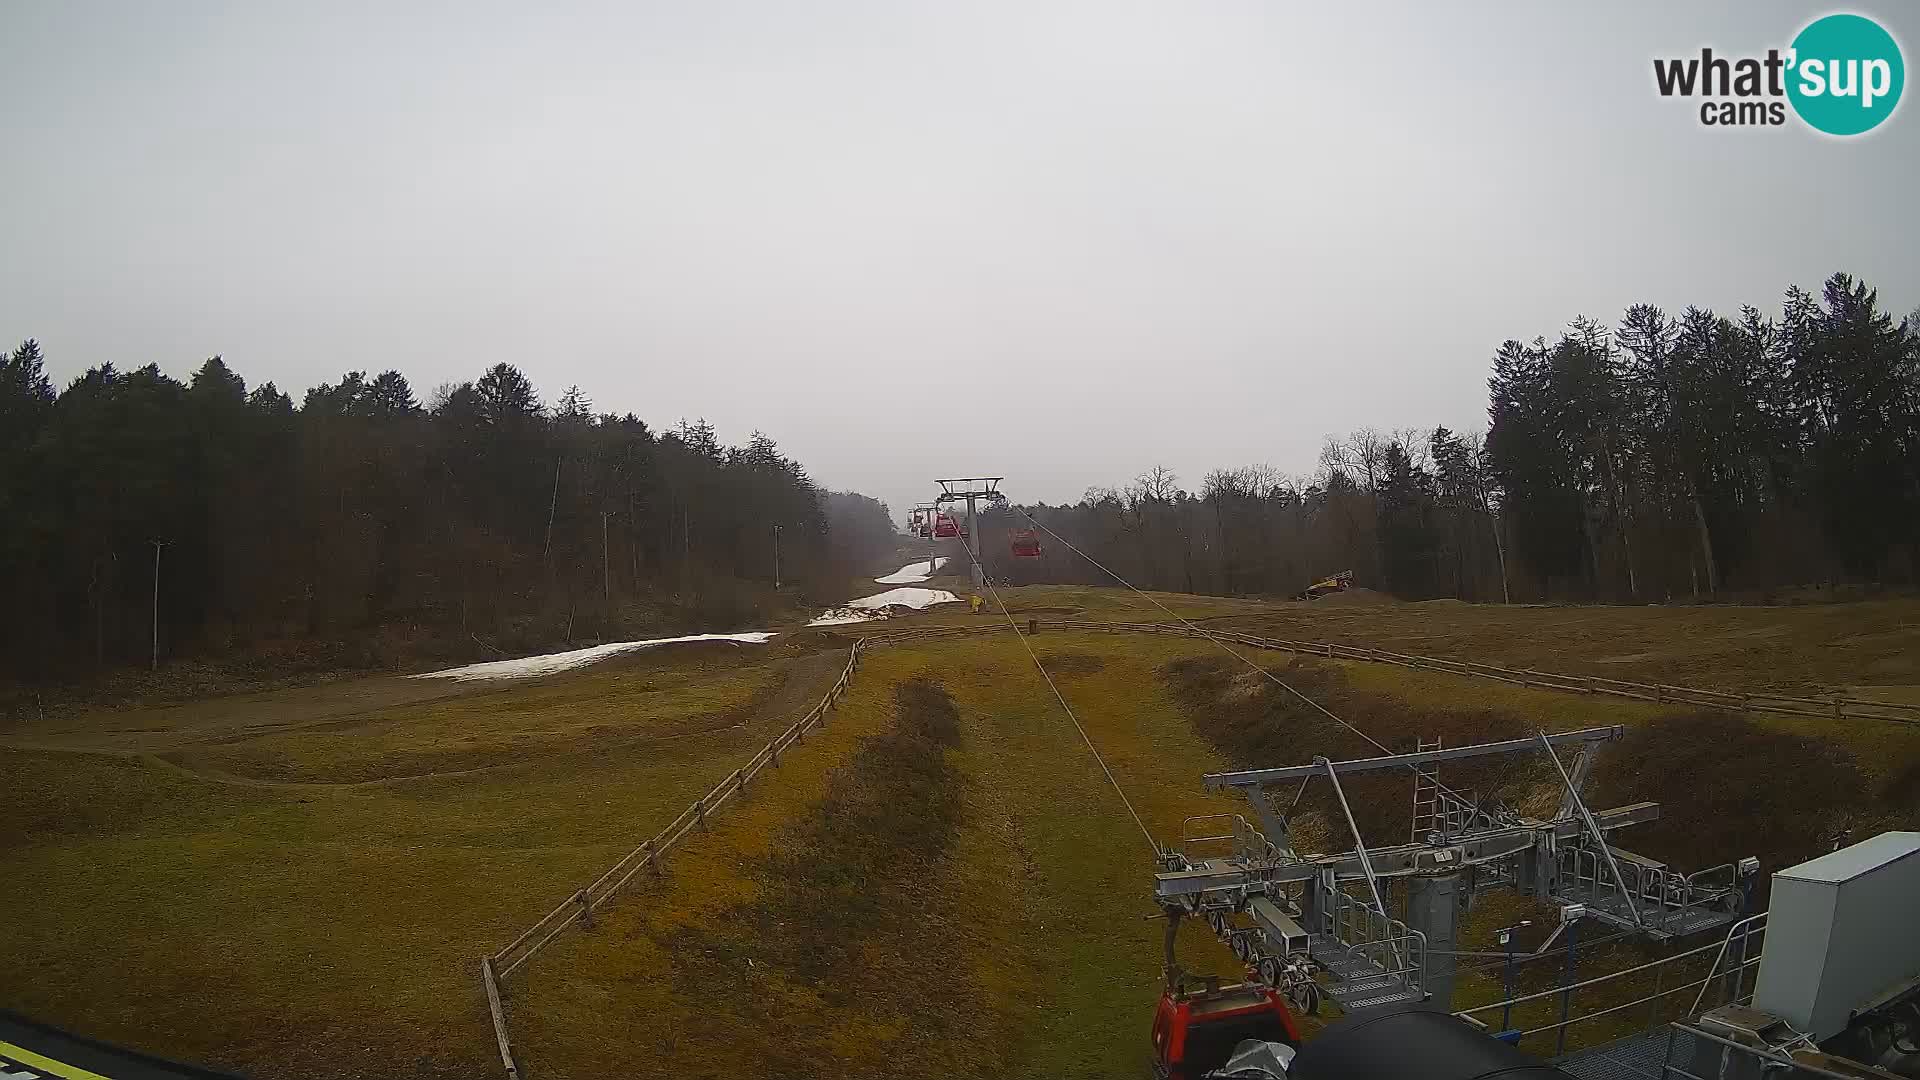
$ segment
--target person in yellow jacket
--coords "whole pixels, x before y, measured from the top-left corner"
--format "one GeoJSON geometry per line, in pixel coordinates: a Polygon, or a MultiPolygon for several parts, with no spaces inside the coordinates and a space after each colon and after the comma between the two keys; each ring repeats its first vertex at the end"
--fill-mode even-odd
{"type": "Polygon", "coordinates": [[[978,614],[981,609],[983,601],[979,594],[974,594],[969,597],[970,609],[971,614],[978,614]]]}

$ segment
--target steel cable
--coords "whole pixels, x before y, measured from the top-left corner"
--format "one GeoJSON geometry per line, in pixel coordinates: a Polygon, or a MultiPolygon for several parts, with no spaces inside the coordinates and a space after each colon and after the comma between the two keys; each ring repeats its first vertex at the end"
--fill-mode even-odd
{"type": "Polygon", "coordinates": [[[963,549],[967,551],[972,566],[978,568],[980,575],[995,603],[1027,653],[1055,698],[1074,726],[1096,762],[1145,838],[1156,859],[1160,854],[1160,848],[1110,768],[1028,641],[1026,635],[1008,610],[967,538],[961,538],[963,549]]]}

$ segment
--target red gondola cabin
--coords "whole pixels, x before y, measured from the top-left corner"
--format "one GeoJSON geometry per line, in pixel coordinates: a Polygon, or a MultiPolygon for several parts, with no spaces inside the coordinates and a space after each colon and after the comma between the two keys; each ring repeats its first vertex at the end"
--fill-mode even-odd
{"type": "Polygon", "coordinates": [[[1010,533],[1011,553],[1014,557],[1036,558],[1041,556],[1042,550],[1037,532],[1032,529],[1014,529],[1010,533]]]}
{"type": "Polygon", "coordinates": [[[1200,1080],[1205,1074],[1224,1065],[1237,1045],[1248,1038],[1299,1047],[1300,1033],[1280,993],[1264,985],[1244,984],[1191,993],[1167,989],[1159,1002],[1152,1028],[1152,1069],[1157,1080],[1200,1080]]]}

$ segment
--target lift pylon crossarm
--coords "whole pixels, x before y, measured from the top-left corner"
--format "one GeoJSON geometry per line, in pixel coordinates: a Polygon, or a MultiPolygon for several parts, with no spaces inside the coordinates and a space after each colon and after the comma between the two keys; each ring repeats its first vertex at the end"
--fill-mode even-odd
{"type": "Polygon", "coordinates": [[[1318,764],[1207,774],[1202,777],[1206,790],[1248,787],[1300,779],[1325,773],[1329,769],[1340,774],[1422,766],[1434,763],[1538,750],[1544,737],[1549,745],[1582,744],[1619,740],[1624,734],[1624,725],[1611,725],[1542,736],[1434,750],[1332,762],[1326,768],[1318,764]]]}
{"type": "MultiPolygon", "coordinates": [[[[1367,852],[1377,878],[1395,878],[1488,864],[1535,848],[1539,834],[1548,833],[1558,842],[1585,835],[1587,826],[1577,818],[1537,825],[1524,825],[1480,832],[1449,845],[1437,846],[1422,842],[1371,848],[1367,852]]],[[[1155,896],[1163,902],[1214,891],[1237,891],[1255,895],[1269,888],[1310,881],[1328,872],[1340,880],[1361,880],[1363,873],[1356,853],[1350,852],[1332,855],[1307,855],[1298,861],[1257,865],[1209,860],[1156,874],[1155,896]]],[[[1660,819],[1659,803],[1644,802],[1593,812],[1603,832],[1660,819]]]]}
{"type": "Polygon", "coordinates": [[[944,490],[935,500],[942,503],[970,497],[977,499],[1003,498],[996,487],[1005,477],[967,477],[935,480],[944,490]]]}

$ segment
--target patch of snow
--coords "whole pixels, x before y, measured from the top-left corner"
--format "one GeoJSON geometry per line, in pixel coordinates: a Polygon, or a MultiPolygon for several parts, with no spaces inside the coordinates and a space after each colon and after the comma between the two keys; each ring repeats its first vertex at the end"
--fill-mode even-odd
{"type": "Polygon", "coordinates": [[[614,643],[561,652],[500,661],[478,663],[432,672],[413,675],[409,678],[449,678],[461,681],[497,679],[517,679],[551,674],[587,665],[615,655],[665,644],[706,641],[729,641],[737,643],[762,644],[775,635],[770,632],[746,632],[733,634],[704,634],[614,643]]]}
{"type": "Polygon", "coordinates": [[[921,610],[936,604],[958,602],[959,597],[950,591],[924,588],[898,588],[849,601],[848,607],[865,610],[883,610],[889,607],[900,606],[921,610]]]}
{"type": "Polygon", "coordinates": [[[808,626],[830,626],[857,623],[887,618],[890,608],[899,607],[923,610],[933,605],[958,602],[960,598],[950,591],[924,588],[897,588],[850,601],[846,606],[827,610],[809,622],[808,626]]]}
{"type": "Polygon", "coordinates": [[[807,622],[809,627],[842,625],[876,620],[885,618],[885,613],[866,611],[861,611],[849,608],[834,608],[807,622]]]}
{"type": "Polygon", "coordinates": [[[873,580],[881,584],[910,584],[925,581],[949,561],[947,557],[936,557],[930,563],[924,560],[908,564],[893,573],[883,577],[878,577],[873,580]]]}

